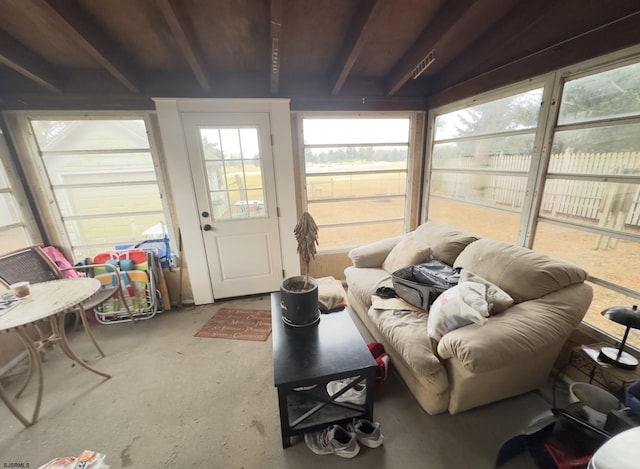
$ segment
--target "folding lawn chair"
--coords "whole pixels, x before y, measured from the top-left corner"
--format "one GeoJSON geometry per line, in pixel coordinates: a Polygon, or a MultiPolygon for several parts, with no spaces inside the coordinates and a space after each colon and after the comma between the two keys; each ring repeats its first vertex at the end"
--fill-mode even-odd
{"type": "Polygon", "coordinates": [[[155,253],[136,249],[125,250],[101,253],[94,258],[93,263],[110,265],[116,267],[116,271],[107,271],[103,269],[95,269],[94,276],[106,288],[119,282],[122,287],[123,293],[122,298],[114,298],[104,303],[95,310],[97,320],[103,324],[110,324],[127,321],[150,319],[159,311],[159,293],[156,288],[157,280],[155,253]]]}

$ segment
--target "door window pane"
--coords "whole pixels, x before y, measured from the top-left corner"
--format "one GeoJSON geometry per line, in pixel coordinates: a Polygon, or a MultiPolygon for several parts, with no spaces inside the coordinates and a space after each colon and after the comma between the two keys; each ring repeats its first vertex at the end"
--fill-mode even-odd
{"type": "Polygon", "coordinates": [[[254,127],[246,128],[200,128],[200,141],[204,157],[209,195],[213,219],[218,221],[243,218],[265,217],[264,186],[258,129],[254,127]]]}

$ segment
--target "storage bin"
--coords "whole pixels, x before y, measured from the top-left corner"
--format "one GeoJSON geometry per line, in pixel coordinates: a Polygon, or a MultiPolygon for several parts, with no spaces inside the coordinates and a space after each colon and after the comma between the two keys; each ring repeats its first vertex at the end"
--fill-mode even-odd
{"type": "Polygon", "coordinates": [[[620,408],[620,401],[613,395],[607,391],[593,384],[577,382],[570,385],[570,394],[569,398],[571,402],[581,402],[585,404],[583,409],[587,417],[588,423],[603,429],[606,422],[608,412],[612,410],[616,410],[620,408]]]}

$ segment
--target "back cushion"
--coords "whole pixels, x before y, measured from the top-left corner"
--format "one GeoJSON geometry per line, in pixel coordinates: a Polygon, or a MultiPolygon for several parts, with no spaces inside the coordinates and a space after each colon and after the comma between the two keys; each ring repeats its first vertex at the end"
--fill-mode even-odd
{"type": "Polygon", "coordinates": [[[576,265],[540,254],[526,248],[512,245],[487,238],[483,238],[472,243],[464,249],[455,262],[455,267],[461,267],[474,273],[495,284],[509,294],[517,303],[538,298],[571,285],[582,282],[587,278],[588,273],[576,265]]]}
{"type": "Polygon", "coordinates": [[[476,236],[458,230],[450,226],[431,220],[424,223],[417,228],[414,233],[415,238],[422,240],[427,245],[431,247],[432,251],[432,256],[436,259],[440,260],[451,266],[465,247],[478,239],[476,236]]]}

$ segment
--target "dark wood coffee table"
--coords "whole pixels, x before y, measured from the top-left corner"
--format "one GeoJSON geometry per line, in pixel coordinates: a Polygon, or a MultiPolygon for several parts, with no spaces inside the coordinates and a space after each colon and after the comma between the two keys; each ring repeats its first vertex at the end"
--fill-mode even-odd
{"type": "Polygon", "coordinates": [[[283,448],[290,447],[292,436],[324,428],[331,424],[347,422],[354,418],[373,419],[373,387],[377,365],[367,346],[346,310],[321,315],[321,320],[317,325],[300,328],[296,328],[285,325],[281,318],[280,293],[271,293],[274,381],[278,394],[283,448]],[[366,401],[363,406],[334,400],[362,379],[366,380],[366,401]],[[352,385],[331,396],[327,393],[326,384],[330,381],[353,377],[352,385]]]}

